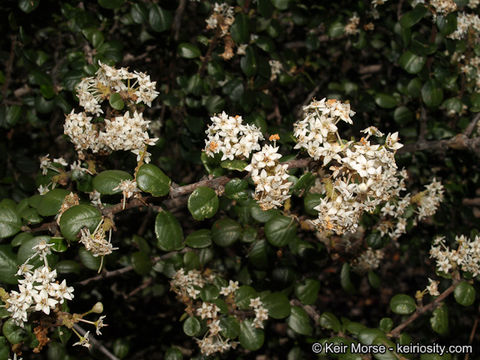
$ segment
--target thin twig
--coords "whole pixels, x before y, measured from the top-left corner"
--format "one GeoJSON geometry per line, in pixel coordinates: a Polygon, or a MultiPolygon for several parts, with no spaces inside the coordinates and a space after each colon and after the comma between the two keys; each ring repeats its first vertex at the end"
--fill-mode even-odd
{"type": "MultiPolygon", "coordinates": [[[[110,352],[101,342],[96,339],[95,339],[90,333],[88,338],[93,348],[96,348],[101,352],[110,360],[120,360],[120,359],[110,352]]],[[[74,324],[74,328],[79,332],[81,336],[85,336],[86,332],[80,325],[76,324],[74,324]]]]}
{"type": "Polygon", "coordinates": [[[133,270],[133,266],[130,265],[113,271],[105,271],[98,275],[81,281],[77,284],[83,285],[86,285],[91,282],[113,277],[129,272],[133,270]]]}
{"type": "Polygon", "coordinates": [[[392,330],[388,335],[392,337],[398,337],[403,329],[413,322],[419,317],[426,312],[432,310],[437,306],[447,297],[455,290],[460,281],[459,279],[454,279],[452,285],[449,287],[430,303],[426,305],[421,307],[417,307],[417,310],[406,320],[392,330]]]}
{"type": "Polygon", "coordinates": [[[173,23],[173,28],[172,28],[174,35],[174,40],[178,42],[179,36],[182,16],[186,6],[187,1],[185,0],[180,0],[179,6],[178,7],[175,13],[175,15],[173,23]]]}

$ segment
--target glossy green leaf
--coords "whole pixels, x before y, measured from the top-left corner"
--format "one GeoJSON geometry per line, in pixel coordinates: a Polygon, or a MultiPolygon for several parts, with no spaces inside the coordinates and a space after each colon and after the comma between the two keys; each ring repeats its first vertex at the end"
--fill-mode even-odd
{"type": "Polygon", "coordinates": [[[182,43],[178,45],[178,53],[181,57],[189,59],[193,59],[201,56],[201,53],[197,46],[193,44],[189,43],[182,43]]]}
{"type": "Polygon", "coordinates": [[[294,219],[283,215],[279,215],[270,219],[265,225],[265,235],[270,244],[274,246],[281,247],[285,246],[291,242],[295,238],[297,227],[296,223],[294,219]]]}
{"type": "Polygon", "coordinates": [[[229,198],[229,199],[238,200],[245,200],[249,197],[247,192],[248,184],[246,180],[235,178],[231,180],[225,185],[225,193],[224,191],[225,196],[229,198]]]}
{"type": "Polygon", "coordinates": [[[388,109],[396,107],[398,103],[395,97],[388,94],[382,93],[377,93],[375,97],[375,101],[377,105],[383,108],[387,108],[388,109]]]}
{"type": "Polygon", "coordinates": [[[211,231],[208,229],[202,229],[193,232],[186,237],[185,242],[187,246],[194,248],[204,248],[209,247],[212,243],[211,231]]]}
{"type": "Polygon", "coordinates": [[[87,251],[83,246],[79,250],[78,254],[80,259],[80,262],[88,269],[97,271],[100,267],[101,263],[101,257],[99,256],[94,256],[91,252],[87,251]]]}
{"type": "Polygon", "coordinates": [[[472,285],[464,281],[460,283],[459,283],[455,289],[454,291],[454,295],[455,299],[460,305],[465,306],[471,306],[475,301],[476,294],[475,289],[472,285]]]}
{"type": "Polygon", "coordinates": [[[21,10],[26,13],[29,13],[36,9],[39,5],[40,4],[40,0],[18,0],[18,5],[21,10]]]}
{"type": "Polygon", "coordinates": [[[64,189],[53,189],[46,193],[47,194],[42,195],[37,207],[36,206],[38,213],[42,216],[51,216],[56,215],[59,211],[64,199],[70,192],[64,189]]]}
{"type": "Polygon", "coordinates": [[[419,3],[413,10],[407,12],[401,17],[400,22],[401,26],[406,28],[411,27],[420,21],[428,12],[427,8],[419,3]]]}
{"type": "Polygon", "coordinates": [[[110,95],[109,99],[109,103],[112,108],[116,110],[122,110],[124,107],[124,102],[120,94],[118,93],[114,93],[110,95]]]}
{"type": "Polygon", "coordinates": [[[235,339],[239,335],[240,331],[240,324],[238,320],[238,319],[233,316],[229,316],[227,317],[222,317],[220,320],[220,325],[222,329],[221,334],[226,337],[231,339],[235,339]]]}
{"type": "Polygon", "coordinates": [[[188,199],[188,208],[194,219],[201,221],[213,217],[216,213],[218,211],[219,201],[218,197],[215,191],[211,188],[202,186],[194,190],[190,195],[188,199]]]}
{"type": "Polygon", "coordinates": [[[257,297],[257,293],[254,288],[244,285],[245,286],[240,286],[240,287],[235,293],[235,302],[240,310],[246,310],[251,309],[250,306],[250,300],[257,297]]]}
{"type": "Polygon", "coordinates": [[[320,317],[320,324],[323,328],[333,330],[334,332],[338,332],[341,330],[341,326],[340,322],[337,317],[333,314],[329,312],[324,312],[320,317]]]}
{"type": "Polygon", "coordinates": [[[454,32],[457,28],[457,13],[454,12],[447,15],[446,16],[442,15],[437,16],[436,19],[437,26],[441,33],[441,34],[445,36],[450,34],[454,32]]]}
{"type": "Polygon", "coordinates": [[[320,281],[313,279],[307,279],[303,282],[295,284],[295,294],[300,301],[305,305],[311,305],[315,303],[317,299],[320,288],[320,281]]]}
{"type": "Polygon", "coordinates": [[[243,171],[246,166],[248,165],[247,162],[246,162],[242,160],[226,160],[221,162],[221,167],[230,170],[243,171]]]}
{"type": "Polygon", "coordinates": [[[438,107],[442,103],[443,97],[443,91],[440,84],[436,81],[430,78],[423,86],[421,92],[423,102],[429,107],[433,108],[438,107]]]}
{"type": "Polygon", "coordinates": [[[148,15],[149,23],[153,30],[157,32],[161,32],[165,31],[169,29],[173,21],[173,17],[171,12],[162,8],[156,4],[152,4],[148,15]]]}
{"type": "Polygon", "coordinates": [[[321,195],[316,193],[307,193],[307,194],[304,198],[304,202],[305,212],[310,215],[312,216],[316,216],[318,215],[318,211],[313,208],[317,206],[321,203],[321,195]]]}
{"type": "Polygon", "coordinates": [[[127,339],[123,338],[117,338],[113,343],[113,349],[114,355],[120,359],[125,359],[128,354],[130,350],[130,343],[127,339]]]}
{"type": "Polygon", "coordinates": [[[290,328],[297,333],[302,335],[311,336],[313,331],[310,321],[310,319],[308,315],[304,309],[298,306],[293,306],[291,309],[291,315],[287,318],[287,323],[290,328]]]}
{"type": "Polygon", "coordinates": [[[415,301],[412,297],[404,294],[396,294],[390,301],[390,307],[393,312],[397,314],[403,315],[407,315],[412,313],[416,310],[416,306],[415,301]]]}
{"type": "Polygon", "coordinates": [[[264,342],[264,334],[263,330],[256,328],[253,324],[252,320],[247,319],[240,323],[240,329],[239,340],[242,347],[246,349],[251,351],[255,351],[261,348],[264,342]]]}
{"type": "Polygon", "coordinates": [[[291,306],[288,299],[286,295],[282,293],[272,293],[262,298],[263,305],[268,310],[268,314],[270,318],[277,319],[281,319],[285,318],[290,315],[291,306]]]}
{"type": "Polygon", "coordinates": [[[11,246],[6,244],[0,244],[0,282],[7,284],[17,284],[17,279],[15,275],[18,269],[17,266],[16,257],[12,250],[11,246]]]}
{"type": "Polygon", "coordinates": [[[340,275],[340,280],[342,288],[348,293],[353,295],[356,291],[356,290],[351,280],[350,275],[350,265],[347,263],[343,263],[340,275]]]}
{"type": "Polygon", "coordinates": [[[161,250],[166,251],[170,251],[179,250],[183,248],[183,240],[184,240],[182,227],[181,227],[179,222],[170,212],[166,211],[162,211],[157,215],[155,223],[155,231],[157,239],[157,245],[161,250]]]}
{"type": "Polygon", "coordinates": [[[111,195],[123,192],[119,189],[116,189],[122,181],[127,180],[132,180],[133,178],[130,174],[124,171],[118,170],[107,170],[100,173],[93,178],[93,186],[95,190],[104,195],[111,195]]]}
{"type": "Polygon", "coordinates": [[[252,46],[248,46],[245,51],[245,56],[242,57],[240,61],[240,66],[243,72],[247,77],[251,77],[257,73],[258,65],[257,56],[255,51],[253,47],[252,46]]]}
{"type": "Polygon", "coordinates": [[[444,335],[448,333],[449,326],[448,317],[448,311],[447,307],[444,303],[443,305],[435,309],[430,319],[430,323],[433,330],[437,333],[441,335],[444,335]]]}
{"type": "Polygon", "coordinates": [[[225,218],[216,221],[212,226],[211,232],[213,241],[218,245],[224,247],[230,246],[238,240],[239,240],[242,234],[242,229],[240,225],[235,221],[229,218],[225,218]]]}
{"type": "Polygon", "coordinates": [[[92,234],[103,217],[98,209],[90,205],[85,205],[81,204],[81,205],[74,206],[66,210],[62,215],[60,219],[60,228],[61,232],[66,239],[70,241],[78,241],[77,235],[83,227],[87,227],[92,234]]]}
{"type": "Polygon", "coordinates": [[[3,323],[2,331],[7,340],[12,344],[18,344],[27,339],[28,335],[27,330],[15,324],[13,319],[8,319],[7,321],[3,323]]]}
{"type": "Polygon", "coordinates": [[[0,206],[0,239],[9,237],[16,234],[20,231],[22,225],[21,220],[18,214],[11,208],[4,206],[0,206]]]}
{"type": "Polygon", "coordinates": [[[149,193],[155,196],[164,196],[168,194],[170,190],[170,186],[171,182],[170,178],[166,176],[164,172],[156,166],[152,164],[143,164],[140,168],[137,174],[137,185],[141,190],[149,193]]]}
{"type": "Polygon", "coordinates": [[[408,73],[412,74],[416,74],[420,72],[423,68],[426,62],[426,57],[422,56],[419,56],[409,51],[407,51],[400,57],[399,62],[400,66],[408,72],[408,73]]]}
{"type": "Polygon", "coordinates": [[[149,255],[146,253],[142,251],[137,251],[139,252],[134,252],[131,256],[132,265],[135,272],[140,275],[147,275],[150,271],[152,267],[152,263],[149,255]]]}
{"type": "Polygon", "coordinates": [[[184,333],[188,336],[197,336],[200,334],[201,330],[201,324],[197,317],[191,316],[187,318],[183,324],[183,329],[184,333]]]}
{"type": "Polygon", "coordinates": [[[230,29],[230,31],[232,38],[237,44],[248,43],[250,39],[249,20],[247,14],[243,13],[244,12],[239,12],[236,16],[233,24],[230,29]]]}

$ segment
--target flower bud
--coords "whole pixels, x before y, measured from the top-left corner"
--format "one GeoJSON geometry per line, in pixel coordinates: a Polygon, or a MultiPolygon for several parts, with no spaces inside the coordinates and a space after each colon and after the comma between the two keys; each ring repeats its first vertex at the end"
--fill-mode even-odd
{"type": "Polygon", "coordinates": [[[100,314],[101,313],[103,312],[103,304],[101,302],[97,302],[93,307],[91,311],[91,312],[100,314]]]}

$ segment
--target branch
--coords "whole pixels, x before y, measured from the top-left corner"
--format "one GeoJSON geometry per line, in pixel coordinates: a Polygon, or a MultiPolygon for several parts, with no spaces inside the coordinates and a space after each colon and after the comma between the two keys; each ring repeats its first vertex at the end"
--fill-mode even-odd
{"type": "MultiPolygon", "coordinates": [[[[93,347],[94,348],[96,348],[102,353],[110,360],[121,360],[118,358],[107,349],[101,342],[97,340],[91,335],[89,335],[89,340],[93,347]]],[[[86,332],[80,325],[76,324],[74,324],[74,328],[82,335],[80,336],[84,336],[86,332]]]]}
{"type": "Polygon", "coordinates": [[[78,284],[82,285],[86,285],[91,282],[100,280],[120,275],[128,272],[134,269],[132,265],[112,271],[105,271],[98,275],[84,280],[79,282],[78,284]]]}
{"type": "Polygon", "coordinates": [[[186,0],[180,0],[180,3],[176,11],[173,23],[173,27],[174,39],[176,41],[178,41],[180,31],[181,23],[182,16],[186,6],[186,0]]]}
{"type": "Polygon", "coordinates": [[[470,198],[466,198],[462,200],[462,204],[468,206],[480,206],[480,198],[476,198],[468,199],[470,198]]]}
{"type": "MultiPolygon", "coordinates": [[[[480,112],[474,118],[467,127],[464,132],[449,139],[428,141],[419,137],[419,140],[415,143],[407,144],[402,148],[398,150],[398,153],[408,153],[418,151],[432,151],[443,155],[448,149],[461,150],[467,150],[473,152],[476,156],[480,157],[480,137],[469,138],[475,128],[476,125],[480,119],[480,112]]],[[[422,112],[422,118],[425,116],[422,112]]],[[[423,127],[421,127],[421,136],[423,127]]]]}
{"type": "Polygon", "coordinates": [[[388,335],[392,337],[398,337],[403,329],[413,322],[419,317],[426,312],[432,310],[437,306],[447,297],[452,293],[460,282],[459,278],[454,279],[452,285],[448,288],[430,303],[427,305],[421,307],[417,307],[417,310],[406,320],[398,326],[393,329],[388,335]]]}

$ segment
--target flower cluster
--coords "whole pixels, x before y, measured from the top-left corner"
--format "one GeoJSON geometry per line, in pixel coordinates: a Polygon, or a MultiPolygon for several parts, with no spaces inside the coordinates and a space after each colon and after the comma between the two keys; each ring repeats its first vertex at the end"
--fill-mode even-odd
{"type": "Polygon", "coordinates": [[[290,197],[289,190],[292,183],[288,181],[289,174],[287,173],[288,165],[279,163],[278,160],[281,156],[278,152],[278,148],[271,145],[266,145],[258,152],[253,154],[251,163],[244,169],[250,172],[251,177],[256,186],[255,191],[255,198],[263,210],[279,207],[290,197]]]}
{"type": "Polygon", "coordinates": [[[378,138],[384,136],[376,127],[370,127],[362,131],[367,135],[357,142],[344,140],[339,136],[337,125],[340,120],[352,124],[350,116],[355,115],[349,105],[333,99],[329,100],[323,99],[319,101],[314,101],[304,108],[305,115],[303,119],[294,124],[294,135],[297,141],[295,148],[305,148],[309,155],[316,160],[322,160],[324,168],[330,164],[331,173],[324,176],[323,197],[320,202],[314,209],[318,211],[318,218],[312,222],[320,231],[332,231],[338,234],[353,232],[357,229],[360,216],[365,212],[373,212],[377,206],[395,196],[404,188],[401,175],[397,168],[394,157],[395,151],[402,147],[398,140],[398,133],[388,134],[384,144],[373,144],[368,140],[372,136],[378,138]]]}
{"type": "Polygon", "coordinates": [[[267,320],[268,320],[268,310],[264,307],[262,302],[259,297],[255,298],[250,299],[250,302],[249,306],[254,310],[255,314],[255,318],[253,321],[253,325],[257,328],[262,328],[263,330],[263,322],[267,320]]]}
{"type": "Polygon", "coordinates": [[[457,27],[455,31],[448,36],[449,38],[457,40],[461,40],[466,36],[470,29],[475,33],[480,33],[480,19],[478,15],[461,12],[457,17],[457,27]]]}
{"type": "Polygon", "coordinates": [[[471,273],[473,277],[480,275],[480,236],[476,235],[474,239],[470,239],[463,235],[460,235],[455,238],[457,245],[457,249],[450,249],[447,245],[444,237],[439,237],[435,239],[430,251],[430,257],[435,259],[438,271],[446,273],[459,269],[460,270],[471,273]]]}
{"type": "Polygon", "coordinates": [[[226,316],[234,316],[237,321],[252,321],[253,326],[257,328],[263,328],[263,322],[268,319],[268,312],[263,305],[259,298],[254,298],[250,299],[250,308],[254,309],[255,319],[248,319],[249,313],[238,310],[235,301],[235,296],[239,286],[238,282],[230,280],[227,286],[218,286],[219,282],[225,283],[212,273],[208,275],[203,274],[197,270],[191,270],[187,272],[182,268],[175,273],[170,283],[171,289],[186,306],[186,312],[191,316],[195,316],[204,322],[206,330],[202,337],[195,339],[199,347],[202,354],[208,356],[217,353],[223,353],[228,350],[236,348],[238,343],[228,338],[222,333],[223,329],[220,321],[226,316]],[[212,286],[220,287],[219,296],[223,296],[222,301],[227,307],[227,311],[222,310],[213,302],[203,302],[200,298],[200,290],[208,284],[212,286]]]}
{"type": "Polygon", "coordinates": [[[12,290],[9,294],[6,300],[6,307],[12,318],[18,326],[24,327],[24,323],[28,321],[28,317],[29,313],[39,311],[49,315],[52,310],[56,310],[58,305],[63,304],[64,300],[73,300],[73,287],[68,287],[64,279],[60,284],[57,280],[57,274],[56,270],[51,270],[48,265],[47,257],[51,252],[50,248],[54,244],[48,244],[46,240],[42,240],[32,249],[36,252],[21,265],[17,275],[23,277],[18,280],[18,291],[12,290]],[[35,258],[41,258],[44,262],[43,266],[33,269],[33,265],[28,263],[35,258]]]}
{"type": "Polygon", "coordinates": [[[281,62],[277,60],[269,60],[269,63],[271,71],[270,81],[274,81],[282,71],[283,70],[283,66],[281,62]]]}
{"type": "Polygon", "coordinates": [[[457,10],[457,6],[454,0],[430,0],[430,5],[434,8],[435,14],[436,15],[446,15],[457,10]]]}
{"type": "MultiPolygon", "coordinates": [[[[120,150],[131,151],[138,156],[141,152],[145,152],[147,145],[154,145],[157,139],[149,137],[148,130],[150,121],[144,120],[142,114],[134,110],[136,104],[143,103],[151,107],[151,102],[159,95],[155,88],[156,82],[151,82],[150,76],[139,72],[130,73],[126,68],[116,69],[99,62],[100,67],[95,77],[84,78],[79,84],[76,89],[80,105],[84,108],[84,112],[77,113],[73,111],[65,117],[64,132],[70,138],[79,154],[86,150],[90,150],[94,153],[120,150]],[[93,121],[95,116],[100,116],[103,112],[101,105],[104,100],[112,100],[113,95],[117,97],[116,101],[120,102],[122,109],[124,103],[128,106],[129,110],[119,116],[116,110],[110,115],[107,111],[107,117],[103,122],[93,121]]],[[[149,162],[148,152],[143,161],[149,162]]]]}
{"type": "Polygon", "coordinates": [[[222,114],[211,117],[212,125],[211,123],[206,131],[207,137],[205,151],[208,156],[212,157],[217,153],[222,153],[222,161],[227,159],[232,160],[236,158],[246,159],[250,156],[251,152],[260,150],[259,141],[264,139],[263,135],[255,125],[243,124],[242,117],[237,115],[236,117],[228,116],[224,111],[222,114]]]}
{"type": "Polygon", "coordinates": [[[113,251],[119,248],[114,248],[111,242],[111,236],[112,232],[109,224],[105,224],[104,218],[102,219],[97,226],[92,234],[88,228],[83,228],[81,231],[81,236],[80,241],[85,247],[87,251],[91,252],[94,257],[102,256],[103,257],[112,253],[113,251]],[[109,236],[108,241],[106,238],[106,231],[109,231],[109,236]]]}
{"type": "Polygon", "coordinates": [[[368,272],[368,271],[377,269],[380,265],[380,263],[384,256],[383,250],[374,250],[369,248],[351,262],[352,270],[358,273],[363,274],[368,272]]]}
{"type": "Polygon", "coordinates": [[[355,14],[351,17],[350,17],[349,21],[345,27],[345,34],[350,35],[355,35],[359,33],[358,25],[360,24],[360,18],[355,14]]]}
{"type": "Polygon", "coordinates": [[[218,28],[221,32],[221,36],[227,35],[231,26],[235,20],[234,13],[234,8],[225,3],[220,3],[222,4],[215,3],[214,7],[213,12],[207,20],[206,18],[207,29],[216,29],[218,28]]]}

